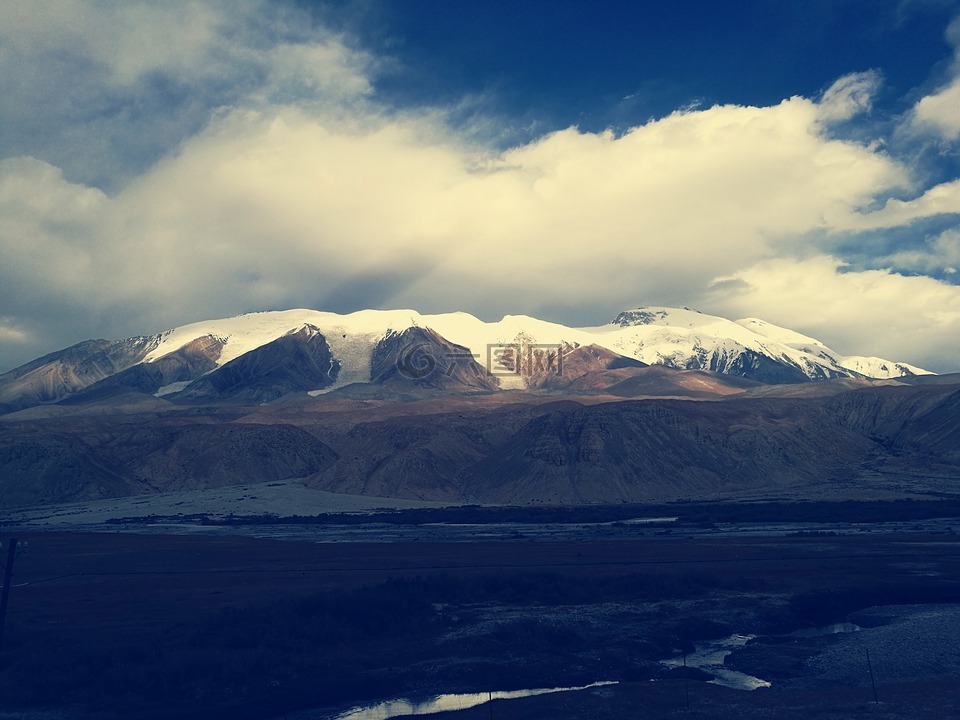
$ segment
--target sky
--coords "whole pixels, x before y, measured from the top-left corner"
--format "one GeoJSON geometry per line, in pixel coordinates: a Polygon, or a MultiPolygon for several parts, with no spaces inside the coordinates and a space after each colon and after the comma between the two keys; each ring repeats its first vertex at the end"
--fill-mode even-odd
{"type": "Polygon", "coordinates": [[[599,325],[638,305],[686,306],[732,319],[755,317],[811,335],[843,355],[881,356],[941,372],[960,372],[960,0],[741,0],[729,3],[542,0],[463,2],[435,0],[170,0],[164,3],[96,0],[4,0],[0,16],[0,372],[87,338],[121,338],[245,312],[302,307],[343,313],[368,308],[412,308],[425,313],[463,310],[489,321],[514,313],[577,326],[599,325]]]}

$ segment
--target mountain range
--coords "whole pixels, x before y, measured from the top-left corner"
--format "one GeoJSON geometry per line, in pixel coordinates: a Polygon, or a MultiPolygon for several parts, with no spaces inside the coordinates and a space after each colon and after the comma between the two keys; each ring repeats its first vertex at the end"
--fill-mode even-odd
{"type": "Polygon", "coordinates": [[[40,358],[0,376],[0,411],[74,399],[89,400],[129,390],[183,403],[230,402],[251,403],[270,402],[292,393],[322,394],[359,384],[468,392],[491,392],[508,389],[597,392],[629,381],[651,364],[680,370],[700,370],[770,385],[842,378],[894,378],[928,373],[905,363],[869,357],[840,355],[814,339],[754,318],[732,321],[687,309],[641,308],[620,313],[611,323],[599,327],[573,328],[524,316],[507,316],[496,322],[484,322],[466,313],[424,315],[410,310],[357,312],[347,315],[305,310],[256,313],[186,325],[158,334],[113,341],[92,339],[40,358]]]}
{"type": "Polygon", "coordinates": [[[960,375],[935,375],[903,363],[839,355],[812,338],[756,320],[730,321],[685,309],[641,308],[621,313],[612,323],[594,328],[571,328],[516,315],[489,324],[467,314],[423,315],[410,311],[371,311],[342,315],[305,310],[259,313],[183,326],[164,333],[115,341],[91,340],[49,355],[0,376],[0,508],[211,488],[294,479],[308,488],[354,495],[461,503],[532,504],[651,502],[705,499],[734,500],[960,496],[960,375]]]}

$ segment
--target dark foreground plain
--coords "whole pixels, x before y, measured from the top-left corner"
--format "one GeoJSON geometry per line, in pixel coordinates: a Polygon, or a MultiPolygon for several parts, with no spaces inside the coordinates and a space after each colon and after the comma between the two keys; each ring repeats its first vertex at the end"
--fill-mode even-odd
{"type": "Polygon", "coordinates": [[[860,524],[848,534],[821,531],[815,521],[786,533],[704,522],[663,530],[598,523],[580,537],[549,541],[535,532],[515,532],[496,540],[437,539],[437,533],[390,542],[301,542],[216,534],[157,534],[2,531],[29,540],[31,549],[18,559],[0,662],[0,718],[217,718],[332,717],[354,706],[398,697],[583,685],[601,680],[619,683],[577,692],[497,701],[436,718],[852,718],[950,718],[960,705],[960,518],[936,517],[935,503],[923,503],[913,527],[869,521],[870,507],[847,504],[832,512],[855,515],[860,524]],[[703,671],[671,669],[660,662],[694,652],[696,645],[736,633],[759,636],[726,659],[728,667],[768,680],[773,686],[748,692],[711,684],[703,671]],[[792,631],[849,621],[863,628],[857,633],[785,638],[792,631]],[[876,702],[865,655],[872,654],[876,702]]]}

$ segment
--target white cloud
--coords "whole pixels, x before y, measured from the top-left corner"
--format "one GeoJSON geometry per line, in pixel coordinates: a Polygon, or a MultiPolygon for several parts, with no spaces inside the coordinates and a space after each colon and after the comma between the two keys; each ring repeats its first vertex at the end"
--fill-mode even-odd
{"type": "Polygon", "coordinates": [[[0,317],[0,343],[9,343],[15,345],[25,344],[32,339],[31,334],[16,324],[14,320],[10,318],[0,317]]]}
{"type": "Polygon", "coordinates": [[[924,97],[917,104],[915,108],[915,121],[918,126],[932,128],[949,140],[956,140],[960,135],[960,78],[955,78],[952,82],[935,94],[924,97]]]}
{"type": "Polygon", "coordinates": [[[960,213],[960,179],[942,183],[927,190],[918,197],[908,200],[893,198],[888,199],[882,208],[873,212],[851,214],[839,220],[835,229],[860,230],[890,228],[906,226],[918,220],[943,215],[960,213]]]}
{"type": "Polygon", "coordinates": [[[720,280],[714,284],[712,301],[717,309],[732,316],[744,316],[753,313],[768,320],[816,337],[839,353],[874,355],[897,361],[905,361],[936,371],[957,371],[956,338],[960,336],[960,287],[921,276],[905,276],[883,270],[848,272],[837,258],[821,255],[803,260],[781,259],[761,261],[720,280]]]}
{"type": "Polygon", "coordinates": [[[55,3],[30,0],[7,0],[0,11],[0,36],[7,52],[20,57],[50,57],[53,53],[71,62],[93,64],[103,70],[106,81],[116,85],[129,85],[148,73],[159,72],[185,77],[208,71],[209,49],[220,33],[222,5],[194,2],[173,2],[161,4],[144,2],[84,2],[80,0],[59,0],[55,3]]]}
{"type": "Polygon", "coordinates": [[[0,275],[4,289],[0,291],[2,306],[8,309],[17,304],[36,302],[38,296],[56,295],[85,303],[95,300],[93,291],[101,281],[96,271],[98,250],[94,241],[102,228],[103,214],[107,200],[101,191],[66,182],[60,170],[44,162],[30,158],[13,158],[0,161],[0,250],[4,260],[0,275]]]}
{"type": "Polygon", "coordinates": [[[6,59],[19,59],[23,71],[25,62],[46,64],[70,62],[72,73],[91,73],[99,83],[120,88],[136,86],[151,76],[163,76],[195,89],[213,79],[233,83],[246,81],[249,91],[265,80],[281,84],[295,76],[303,97],[307,91],[365,92],[368,88],[365,75],[371,58],[357,50],[347,50],[338,37],[312,25],[308,14],[290,5],[253,0],[240,4],[222,0],[170,0],[164,3],[130,0],[121,3],[110,0],[7,0],[0,8],[0,42],[6,59]]]}
{"type": "Polygon", "coordinates": [[[461,307],[477,312],[536,311],[558,305],[629,306],[654,298],[667,302],[692,302],[715,275],[729,273],[777,251],[780,240],[827,228],[879,193],[902,182],[902,169],[866,147],[821,136],[817,103],[795,97],[770,108],[725,106],[674,114],[619,135],[564,130],[501,154],[466,144],[433,113],[398,115],[276,107],[228,114],[114,197],[64,180],[55,169],[36,161],[10,165],[11,182],[49,200],[50,208],[20,207],[13,196],[2,242],[8,263],[0,273],[36,277],[35,295],[48,295],[52,283],[75,304],[109,312],[116,307],[150,328],[172,314],[179,319],[240,309],[329,302],[352,277],[386,284],[379,304],[461,307]],[[37,261],[37,248],[59,260],[46,265],[37,261]],[[50,223],[51,214],[68,216],[59,225],[50,223]]]}
{"type": "MultiPolygon", "coordinates": [[[[649,293],[695,291],[718,272],[729,272],[770,251],[774,239],[823,228],[831,217],[843,217],[876,192],[900,182],[899,168],[866,148],[818,136],[816,104],[795,98],[772,108],[721,107],[672,115],[619,136],[564,130],[499,155],[467,146],[432,116],[352,116],[349,123],[288,108],[232,115],[186,145],[181,153],[118,195],[112,205],[121,225],[149,246],[167,249],[172,274],[189,284],[179,266],[186,257],[194,270],[230,281],[229,268],[276,280],[276,289],[301,272],[338,276],[406,271],[432,285],[445,275],[471,279],[473,302],[483,304],[484,294],[511,290],[549,304],[564,295],[636,297],[638,284],[649,293]]],[[[409,288],[400,295],[417,300],[409,288]]],[[[432,291],[424,285],[419,300],[432,291]]]]}
{"type": "Polygon", "coordinates": [[[881,80],[880,76],[875,70],[850,74],[840,78],[831,85],[824,93],[818,104],[819,117],[826,122],[848,120],[860,113],[870,110],[873,98],[880,86],[881,80]]]}
{"type": "Polygon", "coordinates": [[[916,129],[932,131],[949,141],[954,141],[960,138],[960,17],[952,22],[947,32],[947,38],[954,47],[954,60],[949,81],[935,93],[922,98],[914,105],[911,121],[916,129]]]}
{"type": "Polygon", "coordinates": [[[878,260],[877,264],[892,268],[926,274],[934,274],[943,273],[947,275],[954,275],[960,265],[960,231],[953,229],[942,232],[927,245],[921,249],[897,252],[878,260]]]}
{"type": "Polygon", "coordinates": [[[265,55],[265,64],[268,69],[263,93],[254,96],[265,102],[307,102],[318,99],[329,105],[333,101],[344,101],[369,95],[372,89],[366,73],[373,63],[369,57],[348,48],[336,41],[327,41],[322,43],[286,43],[278,46],[265,55]]]}
{"type": "Polygon", "coordinates": [[[347,47],[341,38],[313,25],[307,13],[287,3],[178,0],[163,3],[68,0],[59,3],[12,0],[0,5],[0,126],[4,127],[4,155],[31,155],[63,168],[69,178],[114,191],[204,128],[217,113],[241,107],[267,106],[275,103],[338,104],[362,100],[370,91],[370,75],[379,65],[368,54],[347,47]]]}

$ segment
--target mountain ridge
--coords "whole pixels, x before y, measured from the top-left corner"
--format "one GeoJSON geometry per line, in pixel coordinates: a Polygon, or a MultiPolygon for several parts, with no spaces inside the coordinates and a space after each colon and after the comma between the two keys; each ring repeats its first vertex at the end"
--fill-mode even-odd
{"type": "Polygon", "coordinates": [[[317,396],[356,383],[389,384],[404,379],[421,388],[458,392],[492,392],[509,389],[538,389],[560,393],[588,375],[577,387],[600,391],[607,384],[628,380],[639,367],[660,365],[678,370],[701,370],[773,385],[843,378],[897,378],[928,373],[907,363],[860,356],[842,356],[815,339],[755,318],[734,321],[684,308],[643,307],[621,312],[605,326],[575,328],[522,315],[509,315],[490,323],[463,312],[428,315],[412,310],[364,310],[344,315],[307,309],[262,312],[188,324],[158,334],[113,341],[90,340],[50,354],[0,375],[0,410],[13,410],[82,396],[95,387],[101,394],[124,387],[181,402],[251,401],[268,402],[297,391],[317,396]],[[403,368],[403,356],[419,342],[421,359],[438,375],[425,379],[416,368],[403,368]],[[245,382],[258,384],[256,390],[238,387],[245,382]],[[293,367],[296,363],[312,367],[308,372],[293,367]],[[406,345],[396,339],[412,332],[406,345]]]}

